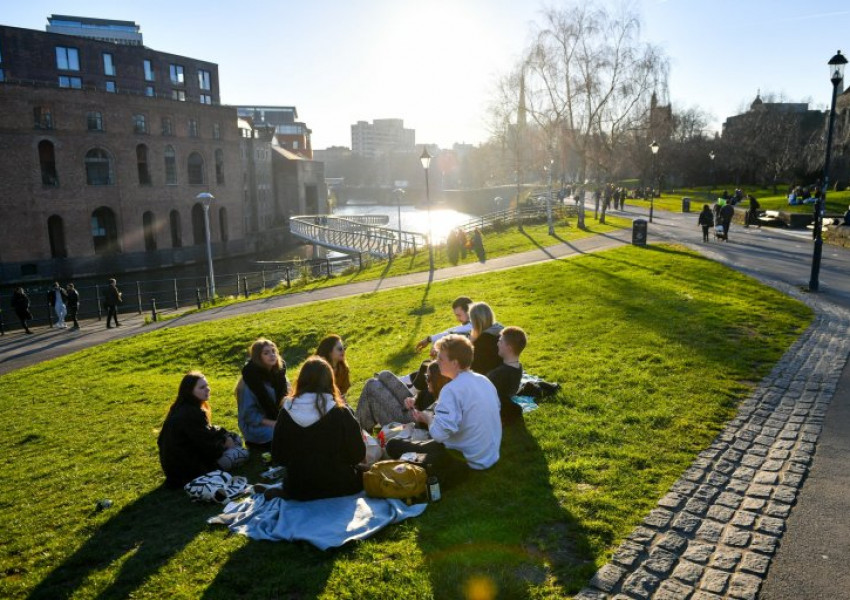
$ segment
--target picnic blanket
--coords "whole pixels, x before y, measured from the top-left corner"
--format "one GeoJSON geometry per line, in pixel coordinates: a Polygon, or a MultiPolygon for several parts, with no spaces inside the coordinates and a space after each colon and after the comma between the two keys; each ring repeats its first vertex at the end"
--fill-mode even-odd
{"type": "Polygon", "coordinates": [[[225,525],[232,531],[256,540],[285,541],[304,540],[323,550],[341,546],[353,540],[365,539],[391,524],[421,515],[425,510],[428,504],[417,504],[409,506],[400,500],[369,498],[362,492],[355,495],[308,501],[285,500],[280,498],[268,500],[261,494],[254,495],[246,500],[227,504],[221,514],[208,519],[208,523],[225,525]]]}

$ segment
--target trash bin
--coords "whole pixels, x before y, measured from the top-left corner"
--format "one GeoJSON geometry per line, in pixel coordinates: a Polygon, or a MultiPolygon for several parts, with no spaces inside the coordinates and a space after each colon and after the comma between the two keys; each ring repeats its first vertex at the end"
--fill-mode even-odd
{"type": "Polygon", "coordinates": [[[632,240],[632,244],[638,246],[646,246],[647,238],[647,221],[643,219],[635,219],[633,223],[632,240]]]}
{"type": "Polygon", "coordinates": [[[683,197],[682,200],[682,212],[685,213],[689,213],[690,211],[690,207],[691,199],[688,197],[683,197]]]}

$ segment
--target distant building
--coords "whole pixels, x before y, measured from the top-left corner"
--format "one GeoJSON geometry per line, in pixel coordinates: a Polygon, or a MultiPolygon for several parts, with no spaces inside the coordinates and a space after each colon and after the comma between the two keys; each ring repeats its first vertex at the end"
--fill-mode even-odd
{"type": "Polygon", "coordinates": [[[142,46],[143,44],[143,37],[137,24],[133,22],[60,15],[51,15],[48,19],[47,32],[88,38],[115,43],[142,46]]]}
{"type": "Polygon", "coordinates": [[[280,146],[299,156],[309,159],[313,159],[313,152],[311,138],[311,131],[305,123],[297,121],[298,115],[295,107],[279,106],[236,106],[239,117],[250,119],[254,125],[268,125],[274,127],[275,138],[280,146]]]}
{"type": "Polygon", "coordinates": [[[415,130],[404,128],[403,119],[375,119],[372,124],[365,121],[359,121],[351,126],[352,146],[352,153],[366,157],[371,158],[390,153],[401,153],[410,152],[415,149],[415,130]]]}
{"type": "Polygon", "coordinates": [[[83,36],[0,26],[0,278],[3,282],[112,273],[203,261],[205,252],[204,208],[195,196],[204,191],[216,196],[210,212],[211,238],[216,258],[252,251],[243,227],[242,174],[236,109],[220,105],[217,64],[157,51],[135,43],[138,26],[121,21],[52,16],[50,25],[92,34],[83,36]],[[128,34],[120,39],[108,37],[121,30],[128,34]]]}
{"type": "Polygon", "coordinates": [[[816,110],[809,110],[808,103],[768,102],[764,102],[758,93],[747,112],[727,118],[723,124],[722,134],[724,139],[734,138],[740,136],[750,136],[755,122],[790,120],[799,124],[805,132],[810,133],[823,124],[824,112],[816,110]]]}

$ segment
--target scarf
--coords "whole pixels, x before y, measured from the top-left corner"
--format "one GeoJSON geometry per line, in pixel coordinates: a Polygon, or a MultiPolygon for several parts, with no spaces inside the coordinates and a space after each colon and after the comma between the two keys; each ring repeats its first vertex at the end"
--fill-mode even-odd
{"type": "Polygon", "coordinates": [[[280,411],[281,401],[288,391],[288,382],[286,378],[286,366],[284,362],[281,369],[277,372],[267,370],[255,364],[249,360],[242,369],[242,379],[257,399],[266,418],[276,420],[280,411]],[[269,396],[266,384],[271,385],[275,393],[273,398],[269,396]]]}

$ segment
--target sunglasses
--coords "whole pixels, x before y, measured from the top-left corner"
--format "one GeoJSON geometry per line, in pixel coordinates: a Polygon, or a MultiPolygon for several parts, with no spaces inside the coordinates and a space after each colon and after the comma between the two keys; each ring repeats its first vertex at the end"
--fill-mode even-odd
{"type": "Polygon", "coordinates": [[[345,347],[341,345],[340,345],[336,347],[336,350],[343,352],[345,351],[345,347]]]}

